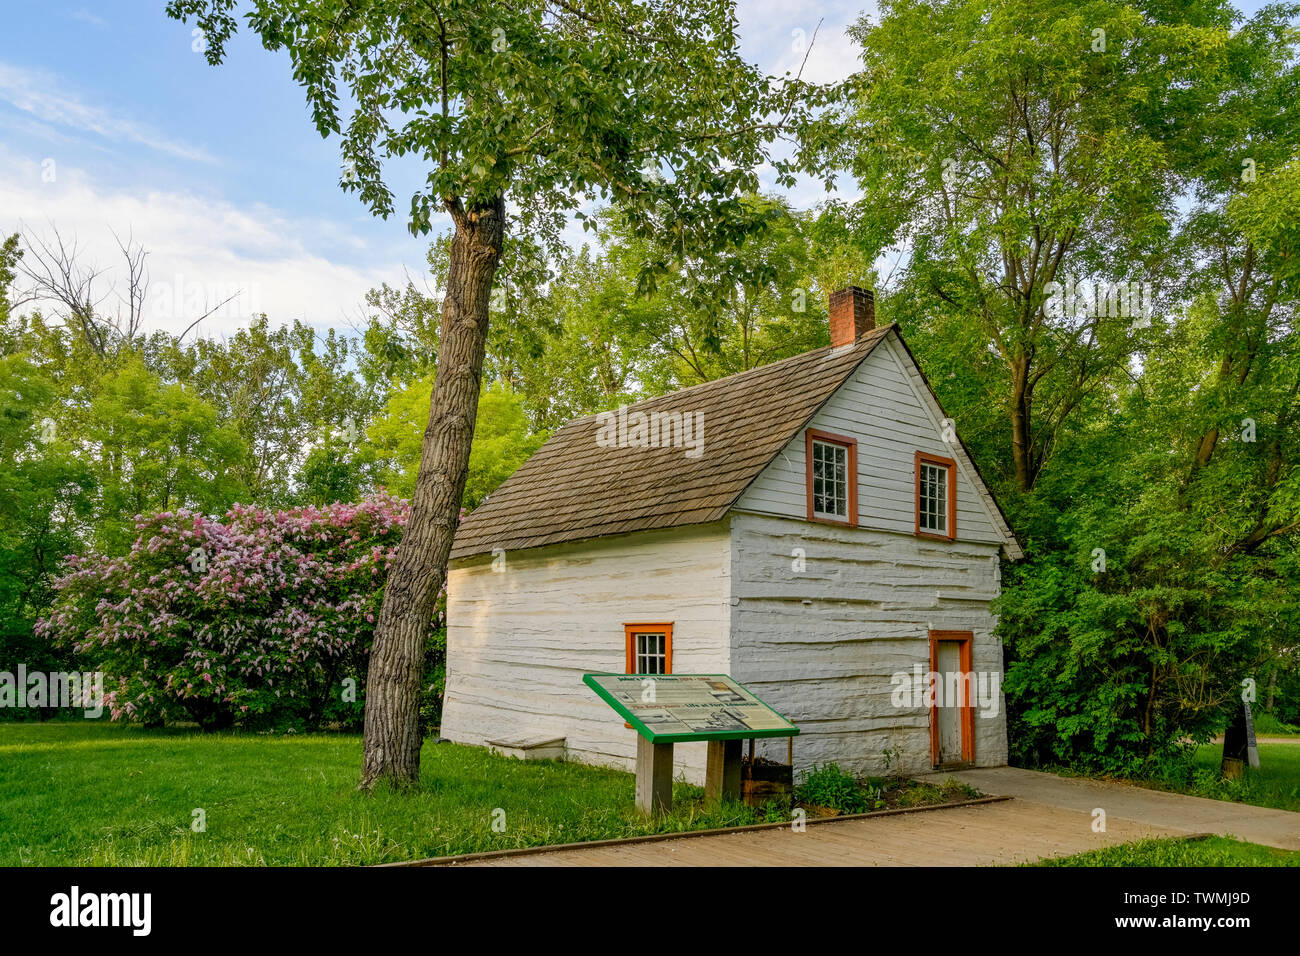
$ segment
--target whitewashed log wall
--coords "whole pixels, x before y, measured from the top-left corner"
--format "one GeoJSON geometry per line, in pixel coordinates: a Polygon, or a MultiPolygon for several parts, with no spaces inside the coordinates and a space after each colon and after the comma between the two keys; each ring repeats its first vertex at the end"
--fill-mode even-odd
{"type": "MultiPolygon", "coordinates": [[[[801,727],[794,744],[796,769],[833,761],[854,772],[877,774],[885,769],[885,751],[901,751],[893,766],[912,772],[930,771],[929,713],[923,706],[898,708],[893,705],[891,675],[911,671],[915,663],[929,670],[929,629],[972,631],[974,671],[1002,672],[1002,647],[992,632],[996,621],[987,608],[999,581],[997,547],[986,543],[936,542],[861,528],[843,528],[757,514],[736,514],[732,523],[733,599],[731,630],[732,675],[801,727]]],[[[996,717],[975,716],[975,760],[979,766],[1002,765],[1007,759],[1004,702],[999,694],[996,717]]],[[[760,753],[784,762],[785,741],[760,743],[760,753]]]]}
{"type": "MultiPolygon", "coordinates": [[[[732,669],[729,657],[730,536],[726,522],[662,532],[648,532],[505,554],[505,570],[494,573],[490,556],[453,562],[448,579],[448,676],[441,735],[456,742],[483,745],[489,740],[545,735],[566,738],[569,759],[634,769],[637,736],[580,678],[585,673],[625,671],[625,623],[673,622],[673,671],[684,673],[726,673],[732,669]]],[[[675,747],[675,776],[702,783],[706,744],[692,743],[675,747]]]]}

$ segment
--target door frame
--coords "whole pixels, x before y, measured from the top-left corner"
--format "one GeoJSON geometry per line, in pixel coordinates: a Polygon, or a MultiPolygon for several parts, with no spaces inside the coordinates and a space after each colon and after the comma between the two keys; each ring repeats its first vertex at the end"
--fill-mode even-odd
{"type": "MultiPolygon", "coordinates": [[[[950,641],[959,643],[959,665],[964,675],[973,672],[973,631],[939,630],[930,629],[929,637],[930,674],[938,674],[938,642],[950,641]]],[[[969,686],[967,681],[962,681],[960,685],[965,698],[960,706],[961,752],[961,765],[974,765],[974,706],[968,695],[969,686]]],[[[940,764],[939,716],[937,704],[930,708],[930,727],[931,761],[933,767],[951,767],[955,764],[940,764]]]]}

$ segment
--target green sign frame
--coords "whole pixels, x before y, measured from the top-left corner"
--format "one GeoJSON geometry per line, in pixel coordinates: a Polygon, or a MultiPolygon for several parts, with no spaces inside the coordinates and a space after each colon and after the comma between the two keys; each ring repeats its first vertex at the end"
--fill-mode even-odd
{"type": "Polygon", "coordinates": [[[755,738],[792,737],[800,733],[799,728],[747,688],[726,674],[630,674],[615,672],[596,672],[583,675],[583,682],[594,691],[643,737],[652,743],[674,743],[704,741],[739,740],[755,738]],[[786,726],[761,730],[749,729],[717,731],[698,731],[687,733],[655,733],[620,701],[611,694],[600,684],[598,678],[619,678],[655,679],[664,678],[704,678],[729,682],[764,708],[786,726]]]}

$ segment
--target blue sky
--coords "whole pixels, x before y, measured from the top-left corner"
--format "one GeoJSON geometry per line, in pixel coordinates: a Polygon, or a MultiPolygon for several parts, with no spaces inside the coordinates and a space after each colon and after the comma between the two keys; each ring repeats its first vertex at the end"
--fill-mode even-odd
{"type": "MultiPolygon", "coordinates": [[[[164,0],[46,0],[7,6],[0,41],[0,230],[75,236],[85,260],[110,269],[116,265],[114,232],[146,246],[154,295],[148,311],[151,326],[177,331],[236,289],[241,296],[201,327],[207,334],[220,334],[245,323],[250,312],[266,311],[276,323],[298,318],[323,326],[347,327],[357,317],[367,288],[422,274],[427,240],[409,237],[402,215],[379,221],[339,187],[338,144],[315,133],[301,91],[290,78],[287,55],[269,53],[245,32],[235,37],[224,65],[213,69],[193,47],[192,27],[167,19],[164,0]]],[[[801,57],[796,41],[822,24],[806,77],[826,82],[851,73],[857,56],[843,29],[875,3],[743,0],[739,4],[742,43],[749,58],[773,74],[796,68],[801,57]]],[[[810,183],[789,196],[804,208],[822,196],[810,183]]],[[[1238,5],[1249,13],[1263,4],[1258,0],[1244,0],[1238,5]]],[[[408,197],[398,192],[397,209],[404,209],[408,197]]]]}

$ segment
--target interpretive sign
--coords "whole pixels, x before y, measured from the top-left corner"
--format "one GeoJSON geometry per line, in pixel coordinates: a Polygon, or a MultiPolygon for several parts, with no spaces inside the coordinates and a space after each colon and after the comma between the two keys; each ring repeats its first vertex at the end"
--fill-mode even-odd
{"type": "Polygon", "coordinates": [[[584,675],[583,680],[647,740],[658,743],[796,736],[800,730],[750,691],[725,674],[595,674],[584,675]]]}
{"type": "Polygon", "coordinates": [[[643,674],[591,673],[582,679],[637,732],[636,806],[645,813],[665,813],[672,809],[673,744],[696,741],[708,741],[705,781],[705,800],[739,800],[741,787],[741,741],[746,738],[792,737],[800,733],[797,727],[726,674],[643,674]]]}

